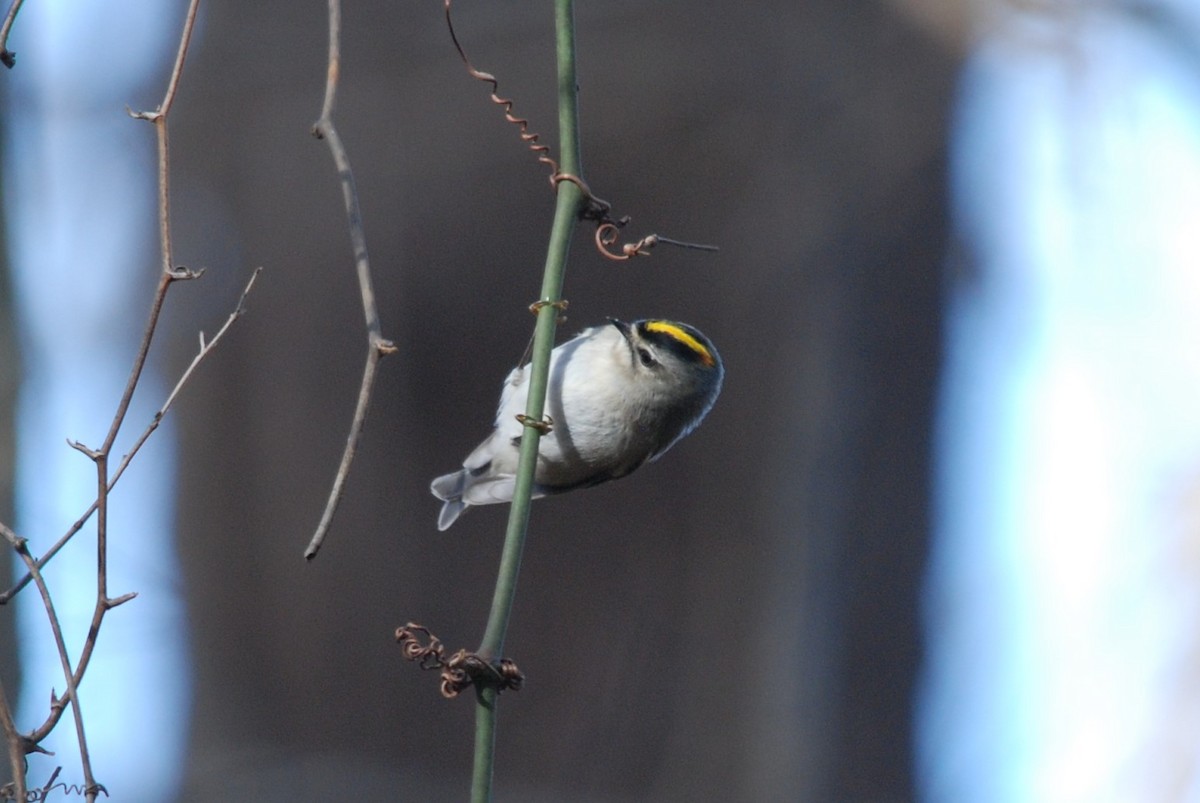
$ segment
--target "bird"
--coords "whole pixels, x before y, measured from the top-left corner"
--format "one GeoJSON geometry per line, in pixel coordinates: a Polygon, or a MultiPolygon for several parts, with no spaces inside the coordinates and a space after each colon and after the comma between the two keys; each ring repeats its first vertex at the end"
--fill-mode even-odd
{"type": "MultiPolygon", "coordinates": [[[[552,350],[545,407],[549,430],[540,438],[532,497],[537,498],[593,486],[630,474],[645,463],[657,459],[700,424],[715,402],[724,381],[723,361],[710,340],[692,325],[663,319],[644,319],[630,323],[611,317],[605,323],[590,327],[552,350]]],[[[461,469],[433,479],[430,492],[443,503],[438,519],[438,530],[445,531],[470,507],[512,501],[522,437],[527,428],[524,418],[529,387],[530,365],[515,367],[504,382],[493,430],[463,461],[461,469]]]]}

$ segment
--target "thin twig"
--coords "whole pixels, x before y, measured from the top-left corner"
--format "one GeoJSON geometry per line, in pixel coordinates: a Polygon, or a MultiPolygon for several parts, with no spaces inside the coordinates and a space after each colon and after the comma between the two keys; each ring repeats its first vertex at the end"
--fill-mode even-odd
{"type": "Polygon", "coordinates": [[[10,69],[14,67],[15,63],[15,54],[7,49],[7,41],[12,27],[15,21],[16,16],[24,0],[13,0],[2,24],[0,24],[0,62],[10,69]]]}
{"type": "MultiPolygon", "coordinates": [[[[110,478],[109,487],[110,491],[135,454],[159,426],[180,392],[201,362],[208,356],[229,329],[245,312],[245,301],[262,269],[256,268],[238,300],[237,306],[211,340],[206,342],[201,332],[199,350],[149,424],[134,444],[132,449],[122,460],[116,473],[110,478]]],[[[106,603],[102,610],[99,605],[94,613],[93,628],[81,654],[76,671],[77,682],[81,680],[95,646],[94,632],[98,631],[100,620],[105,612],[136,597],[135,591],[116,598],[108,598],[105,588],[104,597],[106,603]]],[[[97,499],[97,505],[107,493],[97,499]]]]}
{"type": "MultiPolygon", "coordinates": [[[[237,306],[212,338],[206,341],[202,333],[200,348],[171,391],[163,404],[120,463],[109,480],[108,489],[110,493],[133,459],[148,439],[158,428],[175,401],[198,367],[210,354],[232,326],[245,312],[245,302],[262,269],[256,268],[240,296],[237,306]]],[[[39,571],[66,542],[67,537],[77,531],[97,508],[100,503],[96,500],[68,534],[58,541],[53,548],[32,564],[39,571]]],[[[75,671],[76,683],[81,682],[94,646],[94,637],[86,646],[75,671]]],[[[0,598],[0,603],[6,602],[34,578],[33,572],[27,572],[25,576],[0,598]]],[[[35,733],[43,736],[52,730],[62,713],[61,708],[52,712],[50,717],[35,733]]],[[[108,601],[107,609],[111,609],[132,599],[136,594],[127,594],[108,601]]],[[[10,539],[20,539],[18,535],[1,523],[0,528],[11,535],[10,539]]]]}
{"type": "MultiPolygon", "coordinates": [[[[66,700],[70,702],[77,731],[83,775],[88,799],[94,801],[97,787],[92,772],[81,710],[78,698],[78,685],[70,661],[62,631],[48,587],[29,551],[25,540],[19,537],[8,527],[0,524],[0,532],[24,562],[40,593],[59,656],[66,685],[66,700]]],[[[26,737],[28,742],[38,743],[46,736],[61,717],[63,698],[57,698],[52,693],[51,716],[43,726],[26,737]]]]}
{"type": "Polygon", "coordinates": [[[190,1],[175,62],[163,100],[155,112],[129,112],[132,117],[152,122],[156,129],[158,160],[158,211],[162,270],[142,339],[131,372],[108,434],[100,451],[107,453],[114,443],[145,365],[161,309],[171,283],[177,280],[198,278],[203,272],[174,267],[170,223],[169,158],[168,113],[174,101],[195,21],[199,0],[190,1]]]}
{"type": "Polygon", "coordinates": [[[331,526],[332,520],[343,494],[350,467],[356,454],[357,445],[364,427],[377,367],[381,357],[386,353],[378,348],[371,347],[366,360],[350,431],[327,501],[320,520],[304,554],[305,560],[313,560],[320,549],[331,526]]]}
{"type": "MultiPolygon", "coordinates": [[[[158,428],[175,401],[196,370],[221,340],[234,322],[245,313],[245,302],[262,270],[260,266],[255,269],[242,292],[236,307],[213,337],[206,341],[202,332],[200,338],[200,348],[169,394],[166,400],[121,460],[109,479],[108,491],[111,492],[143,445],[158,428]]],[[[36,562],[39,569],[43,568],[54,556],[85,524],[96,511],[99,504],[98,498],[58,541],[49,548],[36,562]]],[[[0,595],[0,605],[6,604],[29,583],[31,576],[27,573],[10,588],[0,595]]]]}
{"type": "Polygon", "coordinates": [[[9,799],[26,801],[25,757],[26,753],[24,747],[26,742],[18,731],[15,724],[5,688],[0,679],[0,726],[3,730],[8,749],[10,768],[13,780],[11,789],[0,789],[0,794],[7,794],[9,799]]]}
{"type": "Polygon", "coordinates": [[[58,766],[53,770],[45,783],[40,789],[40,796],[39,800],[47,800],[50,792],[54,786],[57,779],[62,771],[62,767],[58,766]]]}
{"type": "MultiPolygon", "coordinates": [[[[158,159],[158,216],[160,233],[162,269],[139,346],[124,390],[102,446],[95,450],[83,450],[96,461],[105,461],[121,429],[146,362],[157,324],[169,287],[174,281],[198,278],[204,272],[173,267],[169,207],[169,144],[167,126],[167,116],[176,96],[200,0],[190,0],[174,65],[164,97],[157,110],[150,112],[129,112],[131,117],[152,122],[156,127],[158,159]]],[[[140,446],[157,425],[157,420],[120,463],[114,476],[101,485],[95,501],[55,544],[37,560],[39,570],[81,529],[94,513],[103,512],[98,518],[98,538],[103,548],[107,537],[106,497],[140,446]]],[[[28,574],[0,596],[0,605],[5,604],[29,583],[28,574]]],[[[102,577],[101,584],[106,585],[106,578],[102,577]]],[[[107,475],[107,465],[102,468],[107,475]]]]}
{"type": "MultiPolygon", "coordinates": [[[[99,631],[107,611],[132,598],[129,593],[116,600],[109,597],[107,563],[109,476],[108,463],[110,452],[123,424],[146,363],[163,304],[171,284],[176,280],[197,278],[202,273],[174,267],[171,241],[169,193],[169,152],[168,113],[174,101],[193,29],[200,0],[190,0],[175,61],[164,97],[157,110],[151,113],[130,113],[136,119],[146,119],[154,124],[157,136],[158,166],[158,209],[162,270],[141,342],[106,438],[100,448],[90,455],[95,462],[97,474],[97,592],[92,621],[78,663],[78,676],[82,678],[94,650],[99,631]]],[[[94,799],[90,783],[87,795],[94,799]]]]}
{"type": "Polygon", "coordinates": [[[321,547],[343,494],[345,485],[365,423],[376,375],[376,368],[381,358],[396,351],[395,344],[383,338],[375,300],[365,234],[355,182],[349,159],[333,120],[340,69],[340,44],[341,12],[339,0],[328,0],[329,44],[326,87],[320,117],[312,128],[312,135],[327,142],[340,179],[368,336],[368,351],[355,410],[345,448],[321,518],[304,554],[307,561],[313,559],[321,547]]]}
{"type": "MultiPolygon", "coordinates": [[[[105,613],[136,596],[132,592],[112,599],[108,593],[107,551],[109,490],[115,482],[109,475],[109,455],[127,415],[132,398],[139,384],[168,289],[175,280],[197,278],[201,273],[173,267],[169,209],[169,150],[167,115],[175,98],[200,0],[190,0],[173,69],[162,103],[153,113],[129,113],[136,118],[152,121],[157,131],[159,205],[158,210],[162,257],[162,270],[139,347],[125,387],[102,445],[94,450],[75,443],[70,444],[91,458],[96,466],[97,494],[93,507],[97,520],[97,590],[92,619],[77,665],[72,667],[50,593],[41,573],[41,567],[29,552],[27,543],[5,526],[3,532],[27,566],[28,574],[38,588],[51,625],[67,685],[66,692],[75,721],[85,782],[85,798],[92,802],[104,790],[93,777],[77,691],[93,654],[105,613]]],[[[27,738],[36,745],[54,729],[63,714],[62,700],[52,696],[51,712],[46,721],[27,738]]]]}
{"type": "MultiPolygon", "coordinates": [[[[139,438],[134,445],[135,450],[141,446],[158,425],[196,369],[221,340],[232,325],[236,321],[245,313],[245,302],[262,270],[261,265],[253,271],[239,298],[236,306],[211,340],[205,340],[203,332],[200,333],[200,347],[197,353],[183,373],[177,383],[156,415],[154,421],[139,438]]],[[[118,470],[123,471],[128,462],[124,460],[118,470]]]]}

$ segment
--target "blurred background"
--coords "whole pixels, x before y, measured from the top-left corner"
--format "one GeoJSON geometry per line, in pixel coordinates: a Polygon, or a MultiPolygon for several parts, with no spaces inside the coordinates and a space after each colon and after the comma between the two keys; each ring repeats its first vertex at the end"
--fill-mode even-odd
{"type": "MultiPolygon", "coordinates": [[[[566,278],[567,335],[609,316],[683,319],[710,335],[727,363],[726,389],[704,425],[665,457],[623,481],[535,504],[506,651],[528,676],[525,689],[501,698],[495,798],[506,801],[760,800],[851,801],[1200,801],[1200,583],[1200,224],[1200,15],[1192,1],[786,0],[738,4],[618,1],[577,8],[584,172],[593,191],[634,220],[626,231],[720,245],[717,255],[665,248],[629,264],[602,260],[581,225],[566,278]]],[[[492,594],[506,511],[484,507],[439,535],[429,479],[452,469],[489,430],[501,381],[528,343],[554,201],[545,172],[457,59],[438,4],[347,3],[337,124],[356,173],[383,327],[400,351],[383,362],[366,431],[332,534],[312,564],[302,560],[344,446],[367,346],[340,191],[328,149],[308,134],[321,106],[328,34],[325,4],[213,0],[202,9],[170,124],[175,261],[207,273],[171,290],[145,379],[117,451],[127,449],[196,351],[231,312],[254,267],[264,266],[246,314],[204,364],[113,495],[110,592],[140,595],[108,616],[80,695],[97,777],[117,800],[465,799],[469,785],[474,703],[439,697],[436,677],[402,661],[393,630],[415,619],[455,649],[479,643],[492,594]]],[[[27,4],[12,31],[17,66],[0,77],[5,228],[0,275],[0,515],[42,553],[92,500],[94,469],[63,441],[102,442],[141,333],[158,268],[153,127],[125,115],[160,103],[187,4],[27,4]]],[[[459,40],[546,142],[556,143],[551,4],[456,4],[459,40]]],[[[0,677],[23,731],[40,725],[61,675],[40,604],[29,588],[0,614],[0,677]]],[[[71,645],[82,644],[94,599],[94,527],[56,557],[47,575],[71,645]]],[[[30,784],[83,782],[67,719],[29,762],[30,784]]]]}

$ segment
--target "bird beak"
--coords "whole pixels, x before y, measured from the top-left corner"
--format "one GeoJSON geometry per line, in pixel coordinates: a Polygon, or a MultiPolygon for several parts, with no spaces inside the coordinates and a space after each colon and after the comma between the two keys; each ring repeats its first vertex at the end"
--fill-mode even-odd
{"type": "Polygon", "coordinates": [[[609,317],[608,319],[609,323],[616,327],[627,342],[631,342],[632,326],[629,324],[618,319],[609,317]]]}

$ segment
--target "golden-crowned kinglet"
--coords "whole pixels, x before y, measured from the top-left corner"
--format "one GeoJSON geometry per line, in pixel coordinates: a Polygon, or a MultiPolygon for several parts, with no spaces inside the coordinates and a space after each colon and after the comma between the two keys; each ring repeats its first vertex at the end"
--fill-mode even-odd
{"type": "MultiPolygon", "coordinates": [[[[722,360],[711,343],[700,331],[686,324],[662,320],[642,320],[631,324],[610,318],[609,323],[589,328],[552,351],[545,409],[553,426],[540,440],[533,498],[590,486],[627,475],[646,462],[657,458],[700,423],[718,396],[723,380],[722,360]]],[[[526,366],[513,369],[504,384],[493,433],[465,458],[462,469],[439,477],[430,484],[433,495],[444,502],[438,521],[439,531],[449,528],[468,506],[512,501],[521,438],[526,426],[516,417],[526,409],[529,370],[526,366]]]]}

